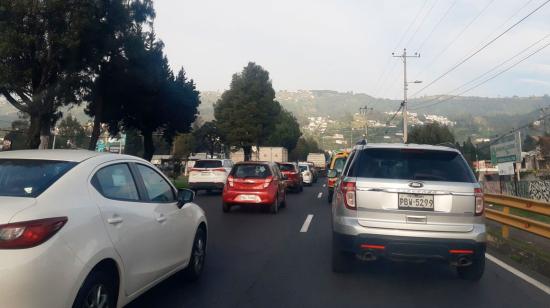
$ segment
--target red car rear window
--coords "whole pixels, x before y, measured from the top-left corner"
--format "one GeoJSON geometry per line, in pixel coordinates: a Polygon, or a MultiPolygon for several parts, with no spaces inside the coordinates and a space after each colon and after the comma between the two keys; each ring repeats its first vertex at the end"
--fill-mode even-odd
{"type": "Polygon", "coordinates": [[[272,175],[270,169],[268,165],[258,164],[239,164],[234,166],[232,170],[230,175],[236,178],[266,178],[272,175]]]}

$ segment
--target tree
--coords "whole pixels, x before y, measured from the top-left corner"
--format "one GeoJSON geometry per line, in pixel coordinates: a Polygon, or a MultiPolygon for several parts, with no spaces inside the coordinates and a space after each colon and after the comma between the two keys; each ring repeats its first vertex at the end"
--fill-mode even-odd
{"type": "Polygon", "coordinates": [[[87,146],[87,137],[84,129],[81,123],[75,118],[70,114],[60,122],[58,126],[58,135],[56,139],[56,143],[55,148],[81,148],[87,146]]]}
{"type": "Polygon", "coordinates": [[[288,158],[292,161],[306,161],[308,153],[318,153],[323,151],[319,146],[317,142],[314,138],[308,137],[301,137],[298,141],[296,146],[290,153],[288,158]]]}
{"type": "Polygon", "coordinates": [[[11,0],[0,2],[0,36],[2,40],[0,47],[0,94],[4,96],[10,104],[30,117],[27,144],[28,148],[46,148],[52,127],[62,115],[58,108],[62,106],[80,103],[86,95],[86,90],[94,78],[99,63],[107,57],[105,50],[109,45],[110,39],[119,35],[121,26],[128,20],[121,18],[123,11],[151,4],[150,1],[96,1],[82,0],[64,1],[60,0],[42,1],[11,0]]]}
{"type": "Polygon", "coordinates": [[[16,120],[11,123],[11,131],[7,133],[4,139],[11,142],[10,150],[15,150],[26,149],[26,137],[27,131],[29,127],[29,121],[25,118],[20,119],[16,120]]]}
{"type": "Polygon", "coordinates": [[[192,153],[194,148],[196,147],[195,142],[195,138],[193,134],[188,133],[186,134],[180,134],[175,137],[173,149],[174,149],[173,156],[182,159],[187,159],[191,153],[192,153]]]}
{"type": "Polygon", "coordinates": [[[250,160],[252,147],[264,145],[275,127],[281,108],[280,104],[275,99],[275,92],[269,77],[269,73],[260,66],[250,61],[241,73],[234,74],[230,85],[230,89],[224,92],[221,97],[216,103],[214,107],[214,113],[218,126],[229,145],[243,148],[245,160],[250,160]]]}
{"type": "Polygon", "coordinates": [[[195,151],[207,151],[212,158],[216,151],[221,150],[223,142],[223,137],[217,125],[216,121],[211,121],[205,123],[197,129],[193,131],[193,138],[195,141],[195,151]]]}
{"type": "Polygon", "coordinates": [[[434,145],[447,143],[451,144],[455,144],[455,138],[453,134],[447,126],[443,126],[437,123],[430,123],[425,125],[413,127],[409,134],[408,139],[408,143],[427,144],[434,145]]]}
{"type": "Polygon", "coordinates": [[[466,141],[463,142],[462,149],[462,153],[464,157],[469,163],[472,166],[472,162],[477,160],[477,149],[475,145],[472,142],[470,137],[468,137],[466,141]]]}
{"type": "Polygon", "coordinates": [[[142,137],[137,130],[133,129],[127,129],[126,131],[125,129],[126,139],[126,143],[124,149],[125,154],[136,156],[142,156],[143,154],[143,142],[142,137]]]}
{"type": "Polygon", "coordinates": [[[290,152],[295,148],[301,135],[300,127],[295,117],[288,111],[281,107],[281,111],[278,118],[277,123],[267,142],[267,145],[272,146],[281,146],[286,148],[290,152]]]}

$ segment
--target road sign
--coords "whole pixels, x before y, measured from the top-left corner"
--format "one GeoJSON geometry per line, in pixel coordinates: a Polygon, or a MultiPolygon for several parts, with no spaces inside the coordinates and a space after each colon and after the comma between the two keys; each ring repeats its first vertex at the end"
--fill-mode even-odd
{"type": "Polygon", "coordinates": [[[512,135],[508,135],[502,138],[497,144],[491,145],[490,149],[491,155],[491,162],[495,165],[502,163],[509,162],[521,162],[521,139],[519,131],[518,133],[512,135]]]}

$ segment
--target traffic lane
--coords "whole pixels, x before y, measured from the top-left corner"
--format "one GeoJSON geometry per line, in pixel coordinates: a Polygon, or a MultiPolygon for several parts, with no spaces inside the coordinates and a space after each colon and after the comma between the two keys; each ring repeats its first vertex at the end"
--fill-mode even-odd
{"type": "Polygon", "coordinates": [[[137,301],[133,307],[149,307],[154,306],[173,307],[293,307],[336,306],[340,307],[367,306],[438,307],[443,306],[457,307],[466,305],[476,307],[488,305],[502,307],[547,307],[548,296],[495,264],[488,262],[485,276],[478,284],[458,279],[454,270],[445,264],[429,263],[394,263],[390,262],[356,263],[354,272],[346,274],[333,274],[330,268],[330,209],[326,201],[326,191],[320,199],[317,194],[324,190],[318,185],[307,189],[300,195],[289,195],[289,207],[276,215],[246,211],[238,211],[227,216],[221,213],[221,200],[219,196],[199,196],[198,201],[207,212],[210,230],[209,254],[204,275],[198,284],[181,284],[179,280],[172,279],[149,292],[137,301]],[[299,232],[308,214],[313,216],[308,232],[299,232]]]}
{"type": "Polygon", "coordinates": [[[182,282],[178,277],[174,277],[162,283],[133,302],[129,307],[236,307],[242,299],[242,295],[255,283],[257,279],[270,270],[271,259],[275,251],[283,250],[294,235],[299,231],[308,211],[322,189],[318,184],[311,187],[305,187],[302,193],[288,193],[287,198],[287,207],[280,210],[277,215],[269,214],[253,208],[232,208],[231,213],[223,214],[221,205],[222,200],[219,194],[208,194],[201,193],[197,195],[196,202],[205,210],[209,225],[208,254],[203,275],[198,283],[190,283],[182,282]]]}

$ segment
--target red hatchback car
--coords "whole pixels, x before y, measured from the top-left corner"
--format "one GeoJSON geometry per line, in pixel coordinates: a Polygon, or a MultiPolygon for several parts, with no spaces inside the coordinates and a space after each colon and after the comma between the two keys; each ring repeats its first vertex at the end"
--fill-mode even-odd
{"type": "Polygon", "coordinates": [[[297,192],[303,192],[303,178],[301,173],[298,167],[295,163],[285,163],[279,162],[277,164],[282,174],[287,177],[286,184],[287,182],[287,188],[291,189],[297,192]]]}
{"type": "Polygon", "coordinates": [[[223,211],[228,213],[233,205],[256,205],[269,208],[272,213],[276,214],[280,207],[284,207],[286,203],[285,181],[286,177],[281,173],[278,167],[275,163],[267,162],[241,162],[234,165],[228,177],[223,192],[223,211]]]}

